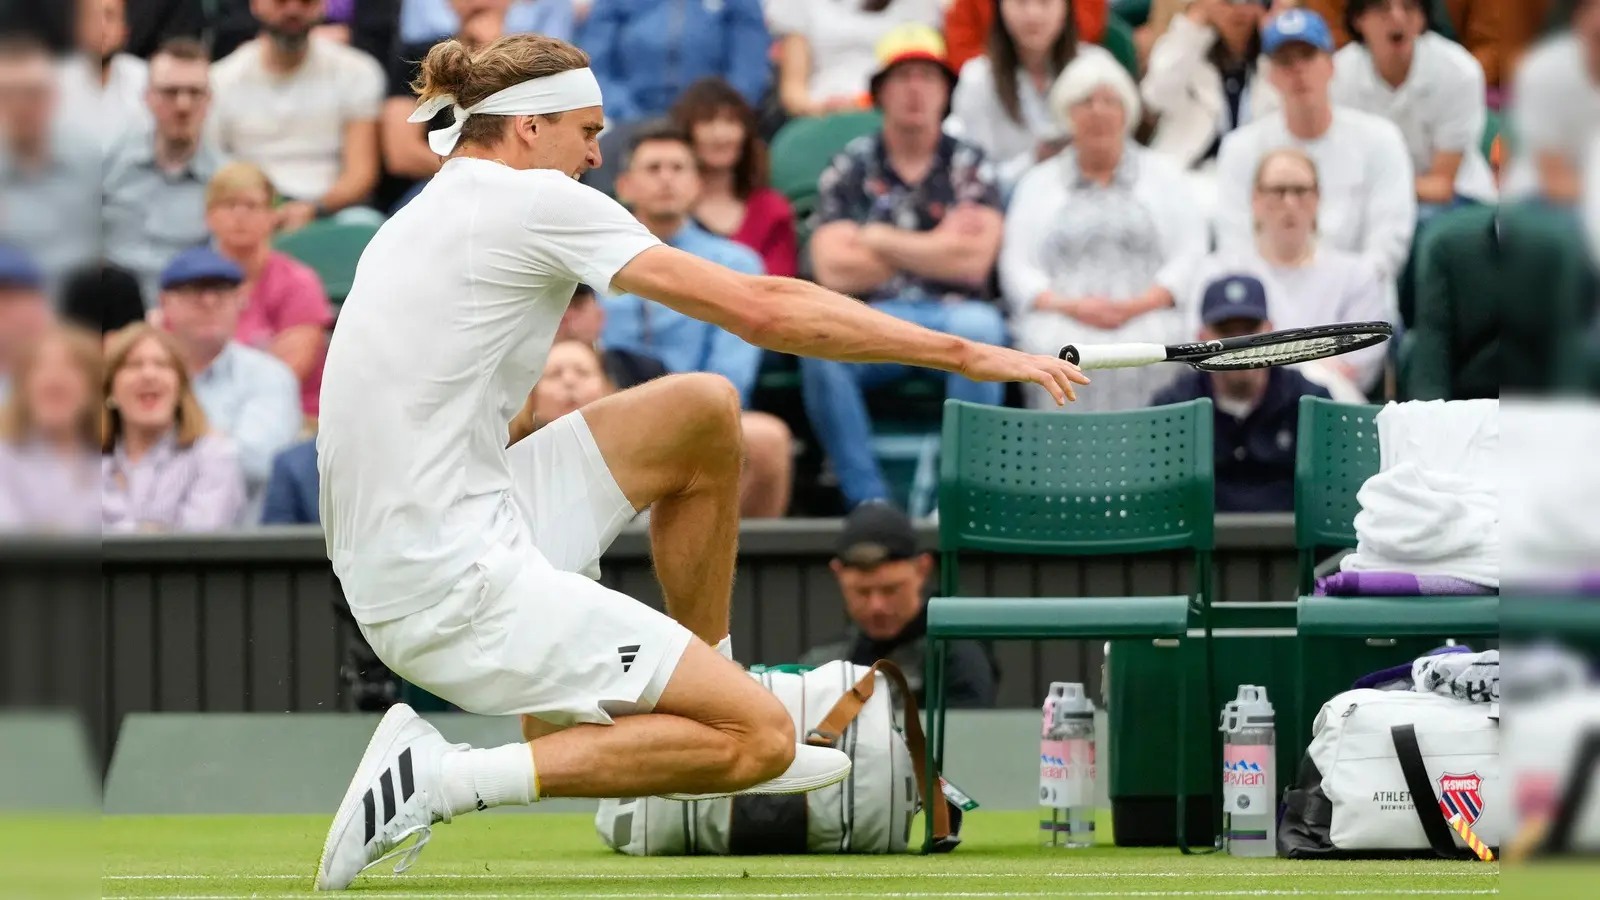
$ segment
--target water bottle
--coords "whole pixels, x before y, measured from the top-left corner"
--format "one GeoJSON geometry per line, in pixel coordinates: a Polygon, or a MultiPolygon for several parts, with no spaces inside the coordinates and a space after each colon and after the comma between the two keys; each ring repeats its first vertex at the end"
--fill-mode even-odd
{"type": "Polygon", "coordinates": [[[1275,715],[1264,686],[1240,685],[1236,699],[1225,704],[1221,718],[1224,749],[1224,846],[1229,854],[1241,857],[1276,857],[1275,715]]]}
{"type": "Polygon", "coordinates": [[[1041,842],[1044,846],[1070,848],[1088,847],[1094,845],[1095,783],[1096,776],[1094,706],[1080,683],[1053,683],[1044,704],[1040,764],[1041,842]]]}

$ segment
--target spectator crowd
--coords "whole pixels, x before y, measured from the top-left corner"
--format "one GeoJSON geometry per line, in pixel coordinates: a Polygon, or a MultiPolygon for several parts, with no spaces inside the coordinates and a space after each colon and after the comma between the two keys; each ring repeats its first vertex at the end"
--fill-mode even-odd
{"type": "MultiPolygon", "coordinates": [[[[1312,394],[1352,402],[1498,396],[1500,391],[1600,389],[1595,261],[1600,255],[1600,0],[227,0],[84,0],[7,12],[0,36],[0,530],[207,530],[317,521],[316,424],[323,357],[365,236],[427,187],[442,163],[413,117],[419,61],[442,39],[481,48],[505,35],[535,32],[570,40],[587,53],[606,96],[601,165],[583,180],[617,198],[661,241],[743,272],[808,278],[900,318],[964,338],[1053,354],[1065,343],[1173,343],[1320,324],[1383,319],[1397,328],[1388,345],[1292,368],[1209,375],[1162,366],[1100,372],[1060,416],[1115,412],[1206,397],[1214,402],[1219,510],[1290,509],[1299,397],[1312,394]]],[[[580,285],[543,373],[530,373],[530,409],[541,424],[616,390],[671,373],[713,372],[733,382],[745,404],[744,516],[847,512],[881,500],[923,513],[896,438],[936,435],[939,399],[1057,409],[1044,393],[901,367],[779,357],[649,300],[580,285]]]]}

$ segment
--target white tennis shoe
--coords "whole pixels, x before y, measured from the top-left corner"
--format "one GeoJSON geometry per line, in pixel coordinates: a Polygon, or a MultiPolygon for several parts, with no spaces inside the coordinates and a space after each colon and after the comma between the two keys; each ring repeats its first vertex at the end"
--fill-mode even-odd
{"type": "Polygon", "coordinates": [[[664,799],[689,801],[707,800],[736,795],[758,794],[762,795],[807,793],[839,783],[849,776],[852,766],[851,758],[842,751],[802,743],[797,745],[795,757],[784,774],[776,778],[740,791],[702,794],[664,794],[664,799]]]}
{"type": "Polygon", "coordinates": [[[411,866],[431,837],[431,825],[450,820],[442,794],[442,758],[448,753],[466,747],[449,745],[440,733],[405,704],[397,704],[388,710],[370,741],[327,835],[313,886],[318,890],[345,890],[361,872],[393,857],[402,857],[393,870],[399,875],[411,866]]]}

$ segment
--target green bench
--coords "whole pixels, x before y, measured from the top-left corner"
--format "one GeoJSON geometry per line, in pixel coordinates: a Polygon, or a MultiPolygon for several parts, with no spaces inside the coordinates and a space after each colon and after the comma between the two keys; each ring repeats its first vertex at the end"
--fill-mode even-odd
{"type": "MultiPolygon", "coordinates": [[[[1213,695],[1209,612],[1214,538],[1214,487],[1211,401],[1203,399],[1181,404],[1119,413],[1081,414],[1010,409],[947,400],[944,407],[939,484],[940,592],[929,601],[925,685],[929,773],[943,771],[946,703],[945,647],[953,640],[1112,639],[1149,640],[1177,655],[1190,639],[1192,622],[1205,645],[1206,696],[1213,695]],[[961,556],[972,553],[1080,556],[1176,551],[1193,554],[1194,587],[1188,595],[1135,597],[988,597],[963,595],[959,570],[961,556]]],[[[1184,778],[1189,765],[1187,667],[1178,666],[1183,682],[1171,695],[1180,729],[1175,770],[1178,845],[1188,854],[1184,778]]],[[[926,817],[924,850],[935,849],[931,817],[926,817]]],[[[1221,765],[1214,737],[1207,760],[1213,772],[1221,765]]],[[[1112,705],[1111,740],[1119,740],[1118,705],[1112,705]]],[[[930,773],[925,796],[940,796],[930,773]]]]}

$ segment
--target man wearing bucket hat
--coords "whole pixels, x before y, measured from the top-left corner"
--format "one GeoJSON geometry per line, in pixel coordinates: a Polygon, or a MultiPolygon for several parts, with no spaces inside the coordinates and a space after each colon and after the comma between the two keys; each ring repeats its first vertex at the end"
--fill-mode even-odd
{"type": "MultiPolygon", "coordinates": [[[[988,285],[998,254],[1003,227],[996,170],[977,147],[942,132],[955,75],[947,64],[943,39],[932,27],[908,24],[893,30],[877,45],[878,69],[871,80],[871,96],[884,117],[881,131],[854,140],[833,161],[819,181],[819,203],[810,247],[815,279],[826,287],[862,298],[881,311],[931,329],[990,344],[1004,344],[1006,335],[1000,311],[990,298],[988,285]]],[[[901,379],[911,371],[903,366],[863,365],[802,358],[803,397],[809,419],[833,465],[848,506],[889,496],[870,442],[871,430],[862,391],[901,379]]],[[[1000,404],[1004,391],[999,385],[979,384],[953,374],[946,381],[946,397],[990,404],[1000,404]]]]}

